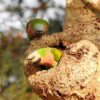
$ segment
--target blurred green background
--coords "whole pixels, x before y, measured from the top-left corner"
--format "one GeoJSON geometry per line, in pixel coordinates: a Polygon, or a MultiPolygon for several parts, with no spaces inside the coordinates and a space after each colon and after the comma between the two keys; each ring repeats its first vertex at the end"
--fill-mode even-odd
{"type": "Polygon", "coordinates": [[[25,30],[26,25],[29,20],[33,18],[42,18],[48,21],[49,25],[49,33],[59,32],[62,31],[63,27],[64,18],[65,0],[59,0],[61,1],[55,0],[0,0],[0,100],[41,100],[36,94],[32,92],[31,88],[30,88],[24,75],[24,67],[23,63],[24,53],[27,48],[28,48],[29,42],[25,30]]]}

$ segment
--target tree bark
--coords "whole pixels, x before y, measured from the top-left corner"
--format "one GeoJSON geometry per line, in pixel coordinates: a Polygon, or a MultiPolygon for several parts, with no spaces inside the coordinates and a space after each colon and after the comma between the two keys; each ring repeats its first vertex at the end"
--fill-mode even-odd
{"type": "Polygon", "coordinates": [[[72,41],[74,39],[87,39],[93,41],[99,48],[100,50],[100,19],[96,12],[89,8],[88,5],[84,4],[82,0],[67,0],[68,2],[72,1],[74,1],[70,3],[66,3],[65,21],[64,24],[64,32],[69,36],[67,37],[71,37],[72,41]]]}
{"type": "Polygon", "coordinates": [[[60,33],[56,33],[52,35],[46,35],[37,40],[38,39],[31,41],[30,45],[26,52],[25,65],[25,74],[30,85],[35,92],[44,100],[100,100],[100,51],[99,53],[100,47],[100,20],[93,11],[86,6],[81,0],[68,0],[66,8],[65,18],[64,25],[64,31],[60,33]],[[41,66],[37,66],[32,64],[28,62],[27,57],[27,56],[35,50],[44,47],[54,47],[59,48],[62,50],[63,54],[58,66],[56,68],[52,68],[48,70],[40,70],[41,66]],[[85,40],[90,40],[98,46],[99,50],[98,50],[96,46],[90,42],[85,40]],[[95,63],[94,67],[92,64],[91,65],[91,61],[93,64],[93,60],[95,63]],[[87,39],[79,42],[78,41],[82,39],[87,39]],[[64,49],[61,48],[63,47],[64,49]]]}

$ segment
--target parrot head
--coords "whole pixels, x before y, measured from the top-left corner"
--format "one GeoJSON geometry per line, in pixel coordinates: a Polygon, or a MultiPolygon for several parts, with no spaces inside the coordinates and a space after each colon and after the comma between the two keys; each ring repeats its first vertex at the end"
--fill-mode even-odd
{"type": "Polygon", "coordinates": [[[29,53],[28,60],[32,60],[30,61],[34,64],[40,65],[43,65],[48,68],[52,67],[56,67],[60,60],[62,53],[61,51],[55,48],[51,48],[47,47],[49,48],[42,48],[32,52],[30,55],[29,53]]]}
{"type": "Polygon", "coordinates": [[[48,24],[46,20],[42,19],[33,19],[29,21],[26,27],[26,31],[29,38],[31,40],[35,38],[39,38],[40,37],[48,32],[48,24]]]}

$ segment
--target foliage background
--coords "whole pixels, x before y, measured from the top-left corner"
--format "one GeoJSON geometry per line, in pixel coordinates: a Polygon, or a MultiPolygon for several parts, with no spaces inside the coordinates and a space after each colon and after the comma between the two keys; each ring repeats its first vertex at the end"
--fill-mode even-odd
{"type": "Polygon", "coordinates": [[[24,75],[24,71],[23,67],[24,67],[23,63],[24,53],[27,48],[29,44],[29,40],[28,39],[25,31],[25,27],[28,21],[29,20],[33,18],[42,18],[48,21],[49,25],[49,33],[58,32],[62,31],[63,24],[64,20],[64,15],[65,3],[66,5],[65,0],[57,1],[59,0],[0,0],[0,100],[42,100],[34,93],[33,93],[31,89],[28,85],[26,79],[24,75]]]}

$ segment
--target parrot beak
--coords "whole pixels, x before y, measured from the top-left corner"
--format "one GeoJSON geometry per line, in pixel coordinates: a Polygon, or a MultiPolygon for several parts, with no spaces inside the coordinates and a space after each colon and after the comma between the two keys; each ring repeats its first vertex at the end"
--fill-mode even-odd
{"type": "Polygon", "coordinates": [[[31,52],[33,53],[29,54],[28,59],[30,61],[34,64],[39,64],[41,62],[41,58],[40,57],[36,52],[31,52]]]}
{"type": "Polygon", "coordinates": [[[31,60],[33,64],[39,64],[41,62],[41,58],[34,58],[31,60]]]}

